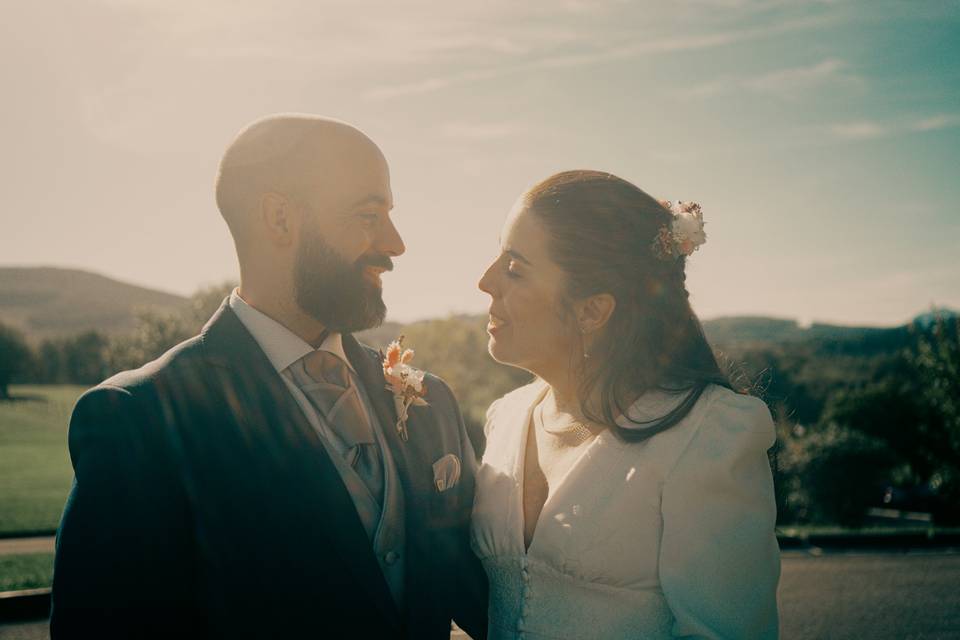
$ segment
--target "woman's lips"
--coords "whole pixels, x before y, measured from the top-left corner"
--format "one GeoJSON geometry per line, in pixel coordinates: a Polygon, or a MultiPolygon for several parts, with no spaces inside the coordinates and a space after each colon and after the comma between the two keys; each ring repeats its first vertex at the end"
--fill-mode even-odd
{"type": "Polygon", "coordinates": [[[498,331],[508,324],[502,319],[495,315],[491,313],[489,316],[489,320],[487,326],[487,331],[492,334],[498,331]]]}

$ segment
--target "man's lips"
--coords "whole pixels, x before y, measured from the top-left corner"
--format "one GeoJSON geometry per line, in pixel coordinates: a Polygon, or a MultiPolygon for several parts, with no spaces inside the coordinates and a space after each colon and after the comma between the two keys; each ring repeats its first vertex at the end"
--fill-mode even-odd
{"type": "Polygon", "coordinates": [[[368,265],[363,268],[364,273],[370,274],[378,276],[383,273],[392,270],[387,268],[372,265],[368,265]]]}
{"type": "Polygon", "coordinates": [[[389,256],[372,255],[361,258],[358,262],[361,267],[365,270],[370,269],[376,269],[378,274],[386,271],[392,271],[394,267],[393,262],[389,256]]]}
{"type": "Polygon", "coordinates": [[[363,278],[378,287],[382,286],[382,281],[381,274],[389,270],[382,267],[368,265],[362,268],[363,278]]]}

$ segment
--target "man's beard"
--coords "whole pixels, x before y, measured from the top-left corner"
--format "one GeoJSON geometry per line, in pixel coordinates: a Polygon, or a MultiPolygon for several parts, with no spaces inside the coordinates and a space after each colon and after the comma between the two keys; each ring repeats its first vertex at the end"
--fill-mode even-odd
{"type": "Polygon", "coordinates": [[[386,314],[386,307],[383,301],[381,288],[366,278],[363,271],[366,266],[376,266],[391,270],[392,262],[389,257],[380,255],[362,256],[352,264],[342,258],[318,235],[308,233],[304,235],[298,249],[294,269],[295,300],[301,309],[333,332],[350,333],[378,326],[383,322],[386,314]]]}

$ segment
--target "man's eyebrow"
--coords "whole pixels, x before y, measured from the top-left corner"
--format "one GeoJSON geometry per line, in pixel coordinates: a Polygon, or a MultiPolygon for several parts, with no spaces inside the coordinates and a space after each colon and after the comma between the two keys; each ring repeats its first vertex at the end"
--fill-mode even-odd
{"type": "Polygon", "coordinates": [[[392,209],[392,206],[382,196],[372,195],[364,198],[358,201],[351,206],[351,210],[360,208],[371,205],[377,205],[385,208],[392,209]]]}
{"type": "Polygon", "coordinates": [[[505,253],[514,259],[524,263],[529,266],[533,266],[531,262],[525,257],[521,254],[512,249],[505,249],[505,253]]]}

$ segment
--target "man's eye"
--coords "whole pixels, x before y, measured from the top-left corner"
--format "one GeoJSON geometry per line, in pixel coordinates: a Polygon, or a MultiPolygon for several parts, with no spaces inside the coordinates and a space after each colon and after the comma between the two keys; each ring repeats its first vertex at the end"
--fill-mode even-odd
{"type": "Polygon", "coordinates": [[[363,213],[356,216],[364,225],[372,225],[377,223],[379,217],[377,213],[363,213]]]}
{"type": "Polygon", "coordinates": [[[516,265],[516,261],[511,260],[507,262],[506,274],[507,272],[508,277],[517,278],[521,277],[517,270],[516,265]]]}

